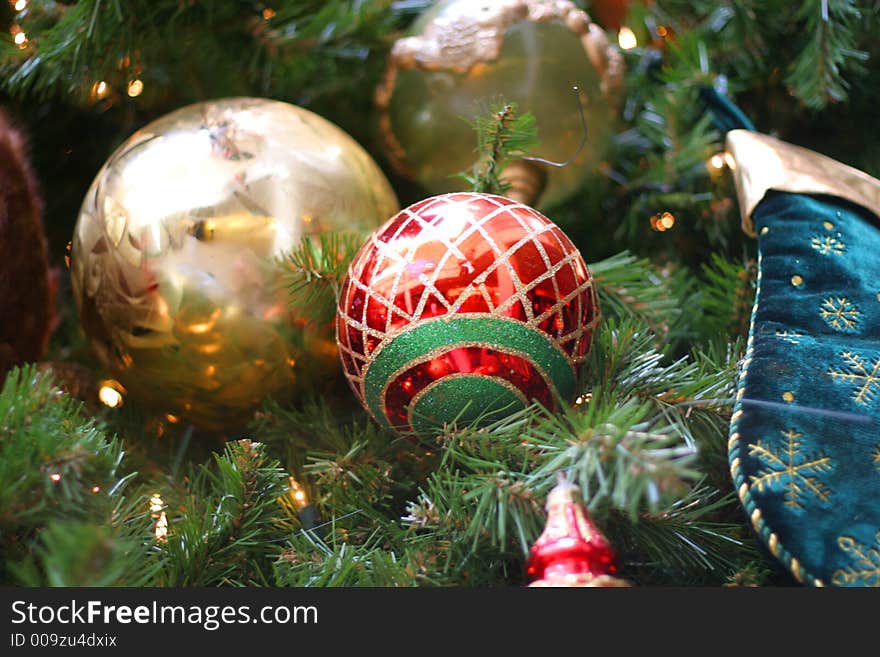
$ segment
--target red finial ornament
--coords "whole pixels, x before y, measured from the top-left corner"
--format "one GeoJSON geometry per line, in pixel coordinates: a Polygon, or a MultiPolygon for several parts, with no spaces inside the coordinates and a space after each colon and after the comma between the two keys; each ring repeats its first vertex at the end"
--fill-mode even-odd
{"type": "Polygon", "coordinates": [[[631,583],[613,576],[617,570],[614,553],[608,542],[591,521],[580,498],[578,488],[560,474],[558,483],[549,494],[546,505],[548,516],[544,531],[531,548],[527,568],[527,575],[534,580],[529,586],[570,587],[628,587],[631,583]]]}

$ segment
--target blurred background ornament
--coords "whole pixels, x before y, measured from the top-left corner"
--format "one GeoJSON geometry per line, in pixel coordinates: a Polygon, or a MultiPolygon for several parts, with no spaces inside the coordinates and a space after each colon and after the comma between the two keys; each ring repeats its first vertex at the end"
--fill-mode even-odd
{"type": "Polygon", "coordinates": [[[557,484],[548,495],[546,506],[548,514],[545,529],[530,550],[527,567],[527,574],[533,581],[530,587],[629,587],[630,583],[614,576],[617,571],[614,552],[605,538],[592,522],[582,502],[578,488],[560,473],[557,484]]]}
{"type": "Polygon", "coordinates": [[[608,30],[617,31],[622,27],[629,12],[629,6],[632,0],[591,0],[588,4],[589,10],[598,23],[608,30]]]}
{"type": "Polygon", "coordinates": [[[4,113],[0,110],[0,378],[14,365],[39,360],[44,355],[54,319],[54,281],[50,275],[47,243],[42,223],[42,203],[38,193],[36,182],[27,157],[25,141],[21,132],[12,125],[4,113]]]}
{"type": "Polygon", "coordinates": [[[588,128],[586,145],[567,167],[552,167],[521,159],[510,165],[511,197],[530,205],[551,206],[570,196],[596,168],[609,147],[621,92],[623,60],[600,27],[568,0],[444,0],[429,9],[415,23],[407,36],[396,41],[389,58],[385,78],[375,94],[386,155],[399,174],[419,182],[431,195],[464,189],[464,183],[453,176],[474,162],[474,133],[468,122],[485,113],[490,103],[501,97],[536,117],[541,157],[561,163],[573,157],[583,133],[581,118],[570,102],[571,87],[578,86],[588,128]]]}
{"type": "Polygon", "coordinates": [[[172,112],[136,132],[113,153],[97,175],[84,200],[73,238],[71,265],[73,290],[83,327],[102,363],[124,386],[130,398],[208,429],[232,428],[247,422],[254,409],[269,395],[281,399],[292,395],[297,382],[314,385],[317,372],[332,362],[332,326],[313,326],[291,313],[281,273],[281,259],[304,239],[330,231],[369,231],[398,210],[396,196],[381,171],[362,147],[335,125],[313,113],[286,103],[258,98],[232,98],[198,103],[172,112]]]}
{"type": "Polygon", "coordinates": [[[576,397],[578,372],[586,359],[600,315],[593,280],[578,250],[558,227],[534,209],[505,197],[475,193],[453,193],[426,199],[404,209],[375,232],[354,259],[340,293],[336,334],[343,366],[356,396],[382,426],[404,433],[426,434],[447,424],[463,425],[496,421],[528,406],[534,399],[551,409],[576,397]]]}

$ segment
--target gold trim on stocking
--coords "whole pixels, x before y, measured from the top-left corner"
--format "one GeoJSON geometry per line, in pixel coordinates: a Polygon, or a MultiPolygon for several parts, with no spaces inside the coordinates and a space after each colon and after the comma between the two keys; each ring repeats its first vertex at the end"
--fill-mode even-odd
{"type": "Polygon", "coordinates": [[[752,237],[756,236],[751,214],[770,189],[798,193],[827,194],[842,198],[864,207],[880,216],[880,180],[838,161],[805,148],[790,144],[764,134],[738,128],[727,133],[726,150],[732,155],[734,162],[733,170],[742,220],[742,230],[752,237]]]}

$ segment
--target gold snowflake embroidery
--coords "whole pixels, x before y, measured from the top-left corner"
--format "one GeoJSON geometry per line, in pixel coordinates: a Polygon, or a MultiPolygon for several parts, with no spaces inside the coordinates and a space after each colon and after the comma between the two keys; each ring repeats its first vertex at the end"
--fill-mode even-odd
{"type": "Polygon", "coordinates": [[[880,472],[880,445],[879,443],[872,454],[874,467],[880,472]]]}
{"type": "Polygon", "coordinates": [[[874,547],[867,548],[852,537],[842,535],[838,539],[838,546],[849,555],[852,562],[852,566],[837,570],[832,577],[832,582],[838,586],[849,586],[858,585],[876,587],[880,586],[880,532],[876,533],[874,547]]]}
{"type": "Polygon", "coordinates": [[[877,391],[880,387],[880,357],[872,364],[859,354],[848,351],[841,353],[846,368],[840,369],[831,368],[828,373],[832,378],[838,381],[844,381],[857,384],[852,393],[853,400],[858,404],[864,405],[872,401],[877,391]]]}
{"type": "Polygon", "coordinates": [[[835,237],[829,236],[820,236],[816,235],[811,238],[811,247],[823,255],[842,255],[846,248],[845,243],[835,237]]]}
{"type": "Polygon", "coordinates": [[[827,502],[831,492],[815,475],[832,470],[831,458],[823,454],[813,455],[802,453],[801,434],[790,429],[781,433],[786,440],[782,449],[775,449],[762,441],[748,445],[749,455],[760,459],[766,467],[759,469],[756,475],[751,475],[751,485],[759,492],[781,485],[784,491],[784,505],[800,509],[804,506],[802,500],[806,495],[813,494],[822,502],[827,502]]]}
{"type": "Polygon", "coordinates": [[[851,332],[857,329],[860,319],[861,313],[857,306],[844,297],[828,297],[822,303],[820,307],[820,314],[823,320],[833,329],[844,332],[851,332]]]}

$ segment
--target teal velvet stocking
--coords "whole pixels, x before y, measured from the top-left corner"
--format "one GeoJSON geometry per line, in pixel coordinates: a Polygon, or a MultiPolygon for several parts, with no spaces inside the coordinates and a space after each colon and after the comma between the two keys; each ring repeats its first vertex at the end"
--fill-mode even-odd
{"type": "Polygon", "coordinates": [[[729,454],[735,486],[758,533],[774,555],[803,583],[846,586],[880,586],[880,231],[877,217],[865,209],[835,197],[769,191],[752,214],[759,241],[759,277],[747,355],[742,368],[732,422],[729,454]]]}

